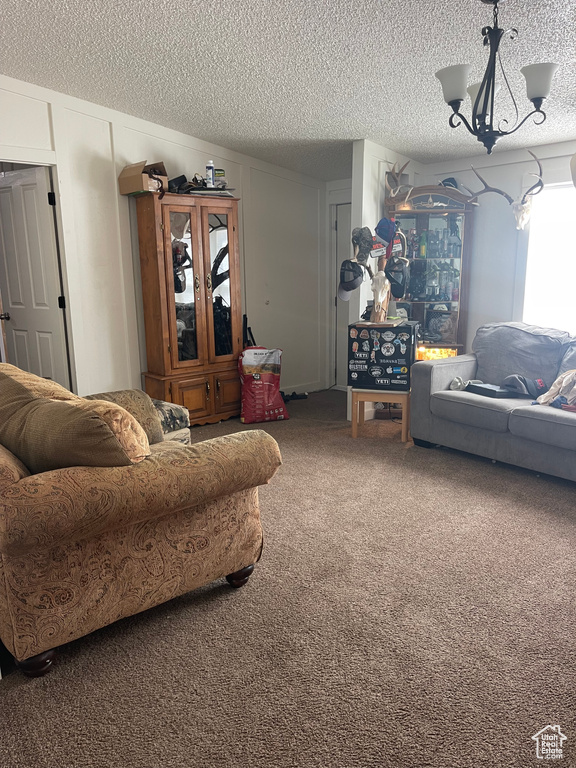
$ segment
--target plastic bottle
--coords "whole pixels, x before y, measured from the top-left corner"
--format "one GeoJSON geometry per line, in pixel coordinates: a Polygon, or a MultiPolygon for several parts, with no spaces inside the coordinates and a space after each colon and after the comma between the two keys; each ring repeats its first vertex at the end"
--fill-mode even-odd
{"type": "Polygon", "coordinates": [[[206,186],[209,188],[213,188],[215,185],[215,169],[213,160],[209,160],[206,166],[206,186]]]}
{"type": "Polygon", "coordinates": [[[427,234],[425,229],[421,234],[419,242],[419,258],[426,258],[427,254],[427,234]]]}

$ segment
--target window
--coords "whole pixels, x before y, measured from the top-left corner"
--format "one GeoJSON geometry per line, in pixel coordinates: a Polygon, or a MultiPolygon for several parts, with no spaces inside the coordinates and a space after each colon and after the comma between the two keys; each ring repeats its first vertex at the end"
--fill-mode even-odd
{"type": "Polygon", "coordinates": [[[532,324],[564,330],[576,336],[576,188],[572,185],[559,185],[546,188],[533,199],[530,225],[523,316],[523,321],[532,324]]]}

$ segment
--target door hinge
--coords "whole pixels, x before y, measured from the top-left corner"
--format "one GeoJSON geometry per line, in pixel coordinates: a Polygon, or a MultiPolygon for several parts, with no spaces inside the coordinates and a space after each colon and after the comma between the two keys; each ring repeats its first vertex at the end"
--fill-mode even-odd
{"type": "Polygon", "coordinates": [[[169,346],[167,348],[169,353],[171,353],[172,350],[171,345],[167,345],[169,346]]]}
{"type": "Polygon", "coordinates": [[[64,296],[59,296],[58,299],[58,307],[61,309],[65,309],[66,307],[66,301],[64,296]]]}
{"type": "Polygon", "coordinates": [[[49,192],[47,193],[48,199],[48,203],[51,207],[56,205],[56,197],[54,192],[49,192]]]}
{"type": "Polygon", "coordinates": [[[339,220],[335,219],[334,224],[334,228],[337,232],[338,228],[338,221],[339,220]]]}

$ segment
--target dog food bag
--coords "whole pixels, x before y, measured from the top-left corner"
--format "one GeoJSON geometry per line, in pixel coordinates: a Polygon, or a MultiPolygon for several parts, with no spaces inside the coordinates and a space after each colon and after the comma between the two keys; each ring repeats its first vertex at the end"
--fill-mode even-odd
{"type": "Polygon", "coordinates": [[[289,417],[285,404],[280,393],[280,378],[282,349],[268,349],[261,347],[248,347],[239,356],[238,365],[242,389],[241,406],[241,423],[267,422],[288,419],[289,417]]]}

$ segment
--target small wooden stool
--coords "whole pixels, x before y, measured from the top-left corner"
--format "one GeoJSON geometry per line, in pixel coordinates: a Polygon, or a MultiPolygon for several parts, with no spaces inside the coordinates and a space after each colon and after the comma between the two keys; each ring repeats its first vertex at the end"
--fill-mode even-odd
{"type": "Polygon", "coordinates": [[[358,425],[362,426],[365,422],[364,416],[365,402],[371,402],[398,403],[402,405],[402,420],[401,424],[402,430],[401,438],[402,442],[407,442],[408,438],[410,418],[410,391],[404,392],[380,390],[365,390],[352,388],[352,437],[356,438],[358,434],[358,425]]]}

